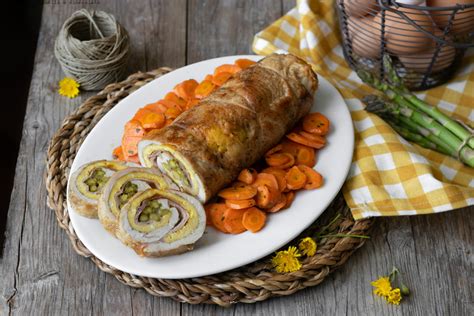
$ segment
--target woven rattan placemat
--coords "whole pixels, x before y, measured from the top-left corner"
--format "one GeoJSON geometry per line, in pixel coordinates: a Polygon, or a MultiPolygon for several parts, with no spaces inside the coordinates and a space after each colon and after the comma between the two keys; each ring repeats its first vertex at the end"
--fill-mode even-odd
{"type": "MultiPolygon", "coordinates": [[[[112,274],[121,282],[132,287],[144,289],[152,295],[170,297],[178,301],[194,304],[205,303],[227,306],[238,302],[251,303],[265,300],[271,297],[289,295],[306,287],[318,285],[335,269],[345,263],[352,253],[364,243],[365,239],[349,237],[328,237],[318,240],[317,254],[302,261],[302,267],[298,272],[283,274],[276,273],[271,267],[268,256],[252,264],[230,271],[206,277],[175,280],[147,278],[126,273],[106,264],[93,255],[82,243],[77,236],[71,223],[66,203],[66,188],[69,171],[76,154],[82,142],[98,121],[121,100],[140,87],[170,71],[170,68],[161,68],[147,73],[137,73],[130,76],[124,81],[110,85],[96,95],[88,99],[72,114],[65,119],[61,127],[55,134],[48,149],[47,162],[47,177],[48,205],[55,211],[59,226],[65,230],[77,253],[92,260],[101,270],[112,274]]],[[[324,227],[325,235],[341,234],[348,235],[368,235],[373,220],[354,221],[341,195],[340,194],[318,220],[313,223],[301,236],[312,236],[324,227]]]]}

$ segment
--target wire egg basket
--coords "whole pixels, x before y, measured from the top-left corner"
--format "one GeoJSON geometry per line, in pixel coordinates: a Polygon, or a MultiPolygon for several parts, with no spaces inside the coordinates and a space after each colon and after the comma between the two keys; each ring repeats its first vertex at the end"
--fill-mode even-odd
{"type": "Polygon", "coordinates": [[[463,0],[469,4],[459,4],[462,0],[454,1],[438,0],[416,1],[371,0],[337,0],[337,7],[343,40],[343,47],[345,58],[353,69],[361,69],[369,70],[378,75],[379,79],[384,78],[383,56],[388,53],[393,61],[394,67],[406,86],[411,90],[424,90],[441,84],[449,80],[459,67],[461,61],[466,49],[474,47],[474,1],[463,0]],[[450,6],[442,6],[446,3],[450,6]]]}

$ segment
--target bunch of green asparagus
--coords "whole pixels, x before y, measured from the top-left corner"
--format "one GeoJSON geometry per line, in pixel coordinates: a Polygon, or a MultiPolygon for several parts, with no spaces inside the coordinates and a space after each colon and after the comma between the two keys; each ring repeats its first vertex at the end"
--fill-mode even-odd
{"type": "Polygon", "coordinates": [[[368,95],[362,100],[366,105],[366,110],[378,115],[390,124],[394,130],[406,139],[426,148],[432,149],[458,159],[470,167],[474,167],[474,138],[472,130],[466,125],[459,123],[432,106],[419,99],[405,87],[392,65],[391,58],[387,55],[383,59],[386,79],[382,81],[368,71],[359,70],[358,75],[364,82],[380,90],[385,96],[368,95]]]}

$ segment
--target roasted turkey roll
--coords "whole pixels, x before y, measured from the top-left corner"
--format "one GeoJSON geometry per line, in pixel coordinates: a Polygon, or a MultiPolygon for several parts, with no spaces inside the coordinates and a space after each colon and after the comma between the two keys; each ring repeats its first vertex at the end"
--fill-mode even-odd
{"type": "Polygon", "coordinates": [[[101,223],[105,229],[114,235],[118,226],[118,220],[120,213],[120,208],[124,205],[136,194],[150,188],[165,189],[175,185],[169,180],[158,170],[154,168],[146,168],[132,167],[120,171],[114,174],[109,180],[107,184],[104,188],[99,200],[98,207],[98,216],[101,223]]]}
{"type": "Polygon", "coordinates": [[[141,256],[150,257],[156,257],[179,254],[193,249],[194,243],[202,237],[205,228],[206,216],[202,204],[195,198],[185,193],[173,190],[166,190],[148,189],[133,196],[122,208],[120,212],[119,225],[117,236],[123,243],[132,248],[141,256]]]}
{"type": "Polygon", "coordinates": [[[310,65],[293,55],[279,55],[275,54],[261,60],[256,64],[235,74],[232,78],[193,108],[183,113],[169,126],[149,134],[139,144],[139,157],[142,165],[150,167],[155,166],[170,177],[181,190],[197,197],[200,201],[205,202],[236,177],[241,170],[253,164],[280,140],[311,108],[318,84],[318,80],[310,65]]]}
{"type": "Polygon", "coordinates": [[[80,215],[91,218],[97,218],[97,207],[99,198],[102,191],[111,176],[116,172],[127,168],[128,167],[125,163],[118,161],[99,160],[88,163],[82,166],[71,175],[68,190],[69,200],[73,209],[80,215]]]}

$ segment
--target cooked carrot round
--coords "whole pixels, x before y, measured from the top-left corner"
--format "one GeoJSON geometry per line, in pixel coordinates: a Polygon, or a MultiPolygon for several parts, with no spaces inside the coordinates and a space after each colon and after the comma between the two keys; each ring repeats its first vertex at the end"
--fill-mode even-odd
{"type": "Polygon", "coordinates": [[[324,146],[325,145],[318,142],[313,141],[305,137],[300,134],[293,132],[286,135],[287,138],[293,141],[301,144],[306,146],[318,149],[324,146]]]}
{"type": "Polygon", "coordinates": [[[286,198],[286,206],[285,204],[284,209],[286,209],[290,207],[294,200],[296,196],[296,192],[294,191],[290,191],[286,193],[285,192],[286,198]]]}
{"type": "Polygon", "coordinates": [[[246,200],[225,200],[225,204],[230,208],[235,209],[245,209],[256,205],[256,203],[254,199],[248,199],[246,200]]]}
{"type": "Polygon", "coordinates": [[[323,145],[327,144],[326,143],[326,138],[323,136],[315,134],[313,134],[303,131],[301,131],[297,133],[304,137],[310,140],[315,142],[320,143],[323,145]]]}
{"type": "Polygon", "coordinates": [[[278,152],[282,150],[282,148],[283,148],[281,144],[279,144],[277,145],[268,151],[265,155],[266,156],[271,156],[273,154],[278,152]]]}
{"type": "Polygon", "coordinates": [[[253,184],[251,185],[258,188],[259,186],[264,185],[268,186],[269,188],[273,188],[277,190],[279,190],[279,185],[275,175],[268,173],[262,173],[264,172],[257,174],[257,176],[253,184]]]}
{"type": "Polygon", "coordinates": [[[242,69],[243,69],[247,68],[255,64],[256,64],[256,62],[252,60],[248,59],[237,59],[234,63],[242,69]]]}
{"type": "Polygon", "coordinates": [[[314,149],[304,146],[298,152],[296,158],[296,164],[300,165],[305,165],[311,167],[313,167],[316,163],[316,154],[314,149]]]}
{"type": "Polygon", "coordinates": [[[237,179],[242,182],[250,185],[251,184],[254,182],[257,176],[257,173],[255,169],[250,168],[246,168],[241,171],[237,179]]]}
{"type": "Polygon", "coordinates": [[[242,223],[245,210],[235,209],[229,208],[225,211],[224,215],[224,219],[223,223],[225,228],[229,233],[234,234],[239,234],[247,230],[243,225],[242,223]]]}
{"type": "Polygon", "coordinates": [[[275,213],[285,208],[287,202],[287,198],[285,194],[281,194],[280,197],[280,201],[275,204],[274,206],[267,210],[266,211],[270,213],[275,213]]]}
{"type": "Polygon", "coordinates": [[[271,155],[264,158],[269,166],[284,169],[288,168],[294,165],[295,161],[295,159],[292,154],[284,153],[275,153],[271,155]]]}
{"type": "Polygon", "coordinates": [[[305,189],[309,190],[318,188],[322,186],[323,182],[323,177],[318,172],[311,168],[307,166],[303,165],[298,165],[298,169],[304,173],[306,175],[307,179],[304,189],[305,189]]]}
{"type": "Polygon", "coordinates": [[[191,99],[195,97],[195,90],[198,85],[197,81],[193,79],[188,79],[190,80],[186,80],[175,86],[174,90],[175,94],[182,98],[182,99],[187,100],[191,99]]]}
{"type": "Polygon", "coordinates": [[[260,185],[257,189],[257,193],[256,200],[257,206],[265,209],[273,207],[279,201],[281,193],[276,189],[272,187],[268,187],[267,185],[260,185]]]}
{"type": "Polygon", "coordinates": [[[296,166],[293,166],[287,173],[286,177],[287,183],[287,187],[291,190],[297,190],[302,188],[305,186],[307,179],[306,175],[296,166]]]}
{"type": "Polygon", "coordinates": [[[170,92],[166,94],[164,98],[166,100],[174,102],[176,104],[182,108],[184,108],[186,104],[186,100],[185,100],[177,95],[173,92],[170,92]]]}
{"type": "Polygon", "coordinates": [[[207,96],[215,89],[215,85],[210,81],[206,80],[204,80],[196,87],[195,92],[195,96],[197,99],[201,99],[206,97],[207,96]]]}
{"type": "Polygon", "coordinates": [[[225,213],[225,212],[228,208],[225,204],[221,203],[212,203],[207,206],[207,208],[209,215],[210,215],[212,224],[214,227],[222,232],[227,233],[227,231],[224,225],[225,213]]]}
{"type": "Polygon", "coordinates": [[[228,200],[245,200],[253,198],[257,193],[257,189],[255,187],[247,185],[239,186],[235,185],[222,190],[217,195],[221,197],[228,200]]]}
{"type": "Polygon", "coordinates": [[[242,69],[237,65],[229,64],[224,64],[215,68],[214,75],[214,77],[221,73],[228,73],[233,74],[238,72],[242,69]]]}
{"type": "Polygon", "coordinates": [[[263,170],[261,171],[264,173],[268,173],[274,175],[278,183],[278,188],[280,192],[284,192],[282,191],[285,190],[286,186],[286,172],[285,170],[272,167],[270,167],[263,170]]]}
{"type": "Polygon", "coordinates": [[[306,115],[303,120],[303,129],[308,132],[311,133],[319,135],[326,135],[328,132],[330,127],[330,123],[328,119],[323,114],[319,113],[311,113],[307,115],[306,115]]]}
{"type": "Polygon", "coordinates": [[[229,80],[230,77],[232,77],[232,73],[226,72],[221,72],[213,76],[212,83],[218,86],[220,86],[222,85],[229,80]]]}
{"type": "Polygon", "coordinates": [[[254,233],[255,233],[259,231],[264,227],[266,220],[266,214],[262,211],[257,208],[253,207],[246,210],[243,215],[242,221],[242,225],[248,230],[254,233]]]}

